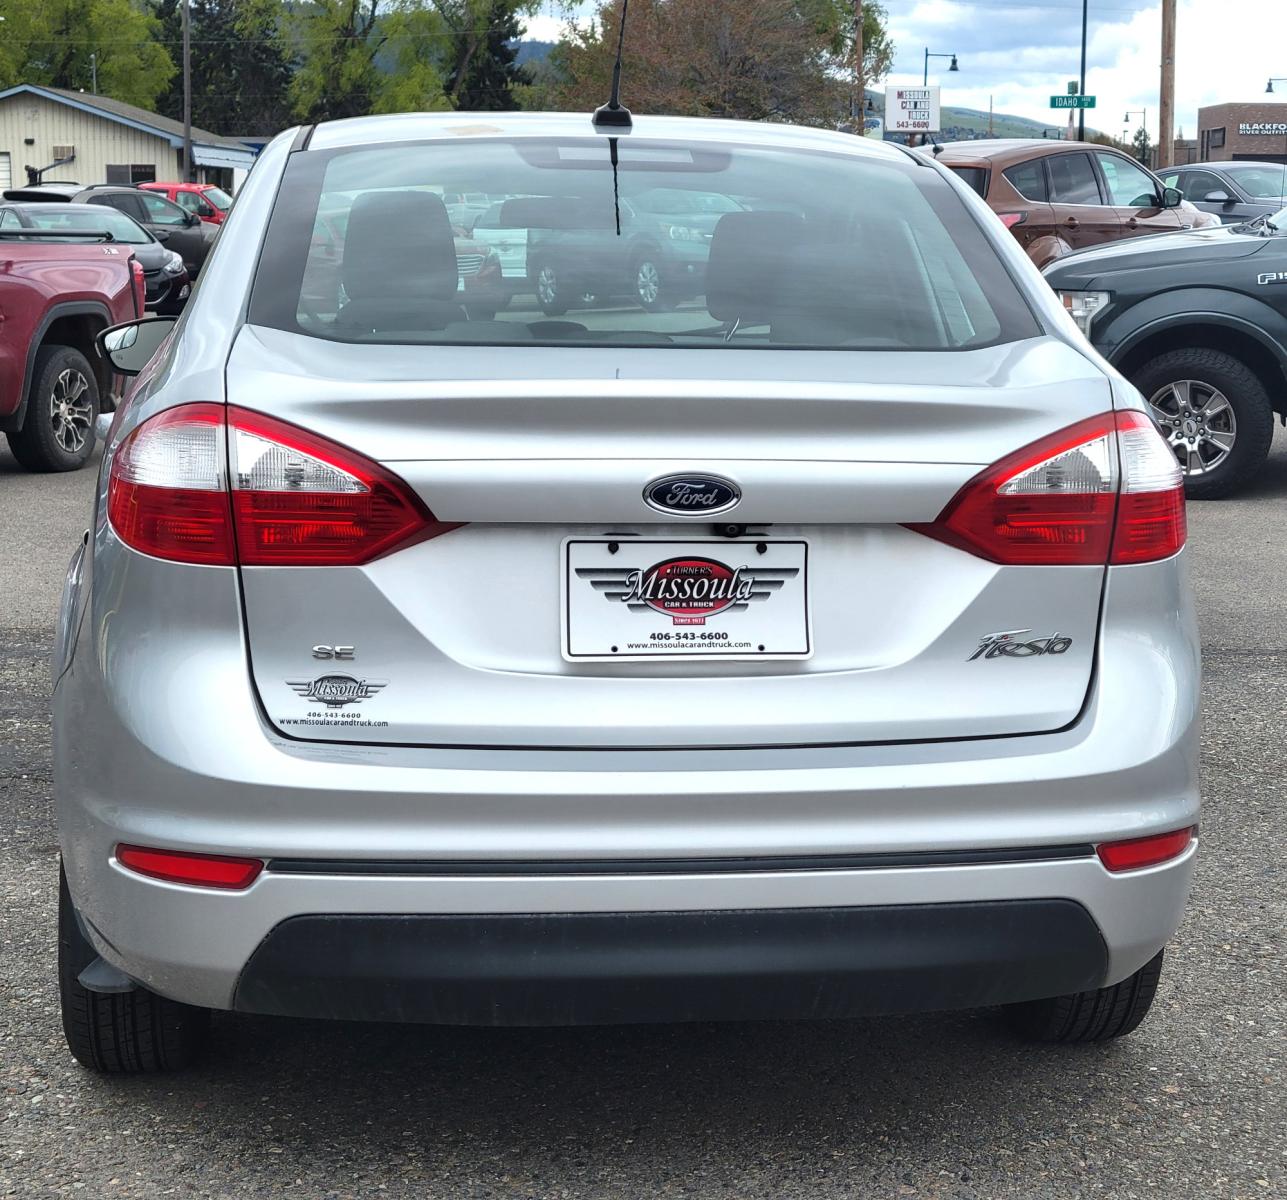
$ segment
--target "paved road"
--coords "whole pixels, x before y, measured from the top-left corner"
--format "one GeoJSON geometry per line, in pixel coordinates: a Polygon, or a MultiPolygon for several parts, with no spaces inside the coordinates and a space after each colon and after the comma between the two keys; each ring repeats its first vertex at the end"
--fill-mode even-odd
{"type": "Polygon", "coordinates": [[[49,777],[46,657],[63,566],[85,522],[92,476],[27,478],[0,452],[0,1106],[0,1196],[198,1197],[637,1198],[701,1197],[992,1200],[1100,1196],[1205,1200],[1287,1196],[1287,819],[1284,815],[1282,730],[1287,713],[1287,440],[1280,438],[1271,470],[1254,495],[1189,509],[1207,662],[1203,845],[1195,893],[1150,1019],[1134,1037],[1106,1048],[1033,1050],[1008,1040],[984,1014],[840,1023],[735,1025],[566,1031],[491,1031],[349,1026],[226,1017],[218,1020],[214,1059],[201,1073],[161,1080],[101,1081],[76,1067],[61,1045],[52,972],[56,864],[49,777]]]}

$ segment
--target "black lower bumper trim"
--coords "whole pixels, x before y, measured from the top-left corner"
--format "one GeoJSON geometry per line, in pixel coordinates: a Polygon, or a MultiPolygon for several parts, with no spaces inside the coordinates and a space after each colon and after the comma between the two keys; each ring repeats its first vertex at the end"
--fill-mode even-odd
{"type": "Polygon", "coordinates": [[[688,874],[840,870],[868,870],[946,866],[991,865],[1014,862],[1053,861],[1095,857],[1094,845],[1087,843],[1038,846],[780,856],[624,859],[437,859],[327,859],[273,858],[267,862],[268,871],[286,874],[381,875],[481,875],[688,874]]]}
{"type": "Polygon", "coordinates": [[[881,1013],[972,1008],[1081,991],[1101,985],[1107,968],[1107,948],[1089,912],[1069,899],[865,907],[630,913],[439,915],[315,915],[290,918],[272,930],[245,967],[234,1000],[238,1011],[289,1016],[474,1025],[525,1026],[777,1018],[838,1018],[881,1013]]]}

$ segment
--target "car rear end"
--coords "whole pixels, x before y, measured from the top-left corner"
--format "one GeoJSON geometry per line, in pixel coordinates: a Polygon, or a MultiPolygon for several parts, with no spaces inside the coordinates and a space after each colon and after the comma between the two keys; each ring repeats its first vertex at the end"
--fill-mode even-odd
{"type": "Polygon", "coordinates": [[[978,200],[940,168],[901,151],[810,131],[654,119],[611,146],[575,117],[497,121],[495,134],[442,117],[339,122],[267,149],[238,202],[183,327],[134,393],[105,460],[92,545],[69,587],[55,689],[57,790],[69,892],[96,953],[126,979],[183,1004],[280,1014],[498,1024],[805,1016],[1013,1003],[1115,985],[1152,961],[1177,924],[1193,867],[1198,670],[1178,472],[1130,389],[1090,356],[1037,275],[978,200]],[[480,192],[598,206],[595,231],[631,193],[661,186],[720,192],[743,205],[714,225],[702,298],[658,314],[631,307],[548,321],[531,304],[479,321],[461,308],[455,247],[443,195],[480,192]],[[317,213],[346,207],[340,264],[315,262],[317,213]]]}

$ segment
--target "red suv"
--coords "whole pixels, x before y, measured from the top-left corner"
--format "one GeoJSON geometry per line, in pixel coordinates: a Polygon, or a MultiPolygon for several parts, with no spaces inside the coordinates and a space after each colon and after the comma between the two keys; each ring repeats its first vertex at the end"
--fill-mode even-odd
{"type": "Polygon", "coordinates": [[[233,197],[220,188],[210,184],[175,182],[147,182],[137,185],[141,189],[159,192],[186,210],[195,213],[202,221],[216,225],[223,224],[233,204],[233,197]]]}

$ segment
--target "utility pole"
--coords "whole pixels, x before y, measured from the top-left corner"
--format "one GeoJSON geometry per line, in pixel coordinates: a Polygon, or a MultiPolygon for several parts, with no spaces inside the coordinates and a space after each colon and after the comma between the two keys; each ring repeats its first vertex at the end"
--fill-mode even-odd
{"type": "Polygon", "coordinates": [[[1175,81],[1176,13],[1176,0],[1162,0],[1162,38],[1159,115],[1159,143],[1155,170],[1159,170],[1172,165],[1174,153],[1174,103],[1175,81]]]}
{"type": "Polygon", "coordinates": [[[97,71],[96,52],[91,52],[90,57],[92,94],[97,95],[97,71]]]}
{"type": "MultiPolygon", "coordinates": [[[[1087,47],[1088,13],[1088,0],[1082,1],[1081,57],[1079,95],[1084,96],[1086,92],[1086,69],[1087,47]]],[[[1078,141],[1085,141],[1085,111],[1084,107],[1078,107],[1078,141]]],[[[1071,132],[1071,113],[1070,115],[1070,134],[1071,132]]]]}
{"type": "Polygon", "coordinates": [[[184,147],[183,155],[184,181],[194,182],[194,173],[192,167],[191,104],[190,20],[189,0],[183,0],[182,9],[183,99],[184,147]]]}

